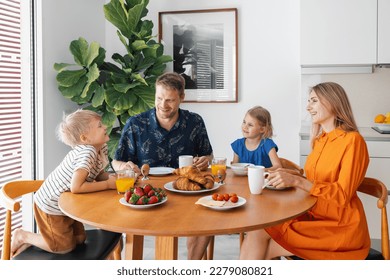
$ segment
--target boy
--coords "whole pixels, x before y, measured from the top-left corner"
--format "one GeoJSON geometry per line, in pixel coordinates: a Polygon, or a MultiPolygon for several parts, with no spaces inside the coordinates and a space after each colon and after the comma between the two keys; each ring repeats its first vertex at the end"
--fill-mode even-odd
{"type": "Polygon", "coordinates": [[[72,150],[68,153],[60,164],[47,178],[34,196],[34,215],[40,233],[32,233],[19,228],[14,231],[11,247],[11,252],[14,256],[32,245],[53,253],[63,254],[71,251],[78,245],[85,241],[86,236],[83,224],[64,215],[59,208],[58,201],[61,193],[68,191],[75,193],[83,193],[99,191],[110,189],[116,189],[115,176],[110,176],[104,170],[108,163],[108,155],[107,142],[110,138],[107,134],[106,127],[102,124],[100,115],[92,111],[80,109],[65,117],[57,129],[57,135],[62,142],[72,147],[72,150]]]}

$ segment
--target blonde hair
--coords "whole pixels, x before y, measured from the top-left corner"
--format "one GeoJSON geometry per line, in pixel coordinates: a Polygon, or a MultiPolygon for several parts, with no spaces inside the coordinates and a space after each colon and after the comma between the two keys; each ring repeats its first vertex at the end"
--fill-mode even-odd
{"type": "Polygon", "coordinates": [[[271,120],[271,116],[268,110],[260,106],[255,106],[248,110],[247,113],[248,114],[259,121],[261,125],[265,127],[265,131],[262,137],[263,138],[271,138],[273,135],[273,128],[271,120]]]}
{"type": "MultiPolygon", "coordinates": [[[[354,131],[359,131],[355,121],[350,103],[347,95],[343,87],[336,83],[332,82],[325,82],[316,85],[309,90],[314,91],[318,97],[319,101],[326,106],[335,117],[334,122],[335,127],[339,128],[347,132],[354,131]]],[[[322,133],[320,126],[313,124],[312,126],[311,139],[313,144],[315,139],[322,133]]]]}
{"type": "Polygon", "coordinates": [[[87,110],[78,109],[78,110],[68,115],[64,115],[62,122],[58,125],[57,130],[57,135],[58,139],[67,145],[74,147],[77,145],[82,144],[80,136],[90,131],[90,122],[95,119],[101,120],[101,116],[97,113],[93,111],[87,110]]]}

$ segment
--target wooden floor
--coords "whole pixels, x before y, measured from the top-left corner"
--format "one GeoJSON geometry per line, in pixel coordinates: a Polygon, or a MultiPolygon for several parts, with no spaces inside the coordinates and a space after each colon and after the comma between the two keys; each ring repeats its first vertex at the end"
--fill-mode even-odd
{"type": "MultiPolygon", "coordinates": [[[[227,235],[215,236],[214,253],[214,260],[239,260],[239,234],[233,234],[231,235],[227,235]]],[[[147,236],[144,240],[144,260],[154,260],[154,237],[147,236]]],[[[187,260],[186,238],[179,238],[179,243],[178,260],[187,260]]]]}

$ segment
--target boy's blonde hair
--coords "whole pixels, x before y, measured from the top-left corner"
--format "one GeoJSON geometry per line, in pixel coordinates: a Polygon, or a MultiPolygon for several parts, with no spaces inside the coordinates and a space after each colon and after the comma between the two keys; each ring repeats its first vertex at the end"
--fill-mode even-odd
{"type": "Polygon", "coordinates": [[[261,125],[265,127],[265,131],[262,137],[263,138],[272,138],[273,134],[273,128],[271,120],[271,116],[268,110],[260,106],[255,106],[247,111],[247,114],[256,119],[260,122],[261,125]]]}
{"type": "Polygon", "coordinates": [[[101,116],[97,113],[93,111],[87,110],[78,109],[78,110],[68,115],[64,115],[63,120],[57,127],[57,135],[58,139],[67,145],[74,147],[77,145],[82,144],[81,139],[81,135],[89,132],[90,128],[90,122],[95,119],[101,120],[101,116]]]}

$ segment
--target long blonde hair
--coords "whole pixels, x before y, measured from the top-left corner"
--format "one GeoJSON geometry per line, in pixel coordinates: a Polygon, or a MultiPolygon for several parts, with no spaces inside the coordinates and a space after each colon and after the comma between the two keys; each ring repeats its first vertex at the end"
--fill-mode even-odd
{"type": "MultiPolygon", "coordinates": [[[[314,91],[318,97],[320,102],[326,106],[333,113],[335,117],[334,122],[334,126],[348,132],[351,131],[359,131],[355,121],[350,103],[347,95],[344,89],[339,84],[332,82],[324,82],[312,87],[310,91],[314,91]]],[[[322,132],[322,131],[319,125],[313,124],[311,134],[311,141],[313,146],[314,141],[322,132]]]]}

